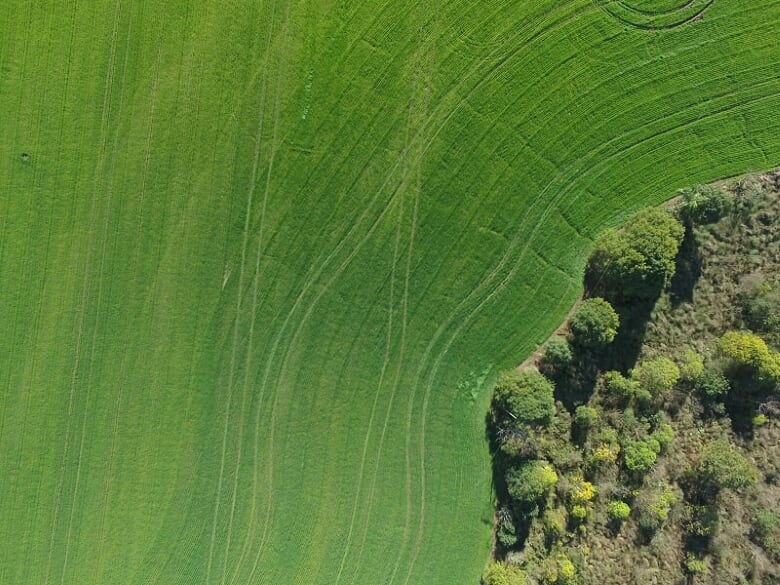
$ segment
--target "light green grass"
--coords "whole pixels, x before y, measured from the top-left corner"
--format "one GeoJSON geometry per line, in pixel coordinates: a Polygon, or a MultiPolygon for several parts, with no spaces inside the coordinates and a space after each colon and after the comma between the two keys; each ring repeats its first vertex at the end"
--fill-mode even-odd
{"type": "Polygon", "coordinates": [[[520,361],[555,327],[579,292],[580,271],[593,235],[643,206],[659,202],[683,186],[780,164],[780,5],[766,0],[716,0],[698,20],[680,27],[672,0],[542,2],[340,3],[225,1],[10,2],[0,7],[0,325],[0,582],[15,584],[473,584],[478,580],[490,546],[491,490],[484,422],[490,382],[498,370],[520,361]]]}

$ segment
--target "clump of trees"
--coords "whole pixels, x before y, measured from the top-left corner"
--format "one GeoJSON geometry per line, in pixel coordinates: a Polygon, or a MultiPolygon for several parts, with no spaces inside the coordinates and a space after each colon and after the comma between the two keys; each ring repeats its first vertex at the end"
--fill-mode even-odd
{"type": "MultiPolygon", "coordinates": [[[[681,192],[681,200],[674,212],[655,208],[637,214],[622,230],[609,230],[598,238],[587,266],[587,298],[573,311],[565,334],[549,340],[539,360],[539,369],[503,374],[495,385],[491,417],[494,426],[500,507],[496,522],[499,556],[509,562],[491,564],[482,581],[487,585],[514,585],[518,583],[574,583],[587,568],[575,552],[587,533],[618,535],[623,524],[633,525],[647,543],[660,531],[680,531],[682,569],[693,575],[718,568],[711,560],[710,540],[718,531],[719,492],[737,490],[755,485],[762,473],[769,480],[763,459],[756,457],[762,472],[726,437],[709,441],[714,433],[686,428],[691,415],[701,418],[700,429],[710,422],[725,430],[724,415],[730,416],[734,431],[735,404],[746,404],[754,430],[780,416],[780,407],[756,410],[758,396],[766,397],[780,387],[780,353],[774,351],[772,338],[749,331],[728,331],[714,343],[675,334],[644,344],[644,330],[635,317],[649,318],[654,302],[671,282],[685,230],[717,221],[736,209],[728,195],[718,189],[699,186],[681,192]],[[635,331],[640,342],[626,360],[616,359],[633,340],[626,332],[635,331]],[[676,444],[691,451],[688,457],[680,458],[676,444]]],[[[780,288],[762,281],[743,285],[742,299],[746,322],[755,324],[758,331],[780,330],[780,288]]],[[[750,536],[764,548],[779,551],[773,540],[780,532],[780,519],[760,517],[750,536]]],[[[720,233],[721,225],[687,234],[695,239],[705,232],[720,233]]],[[[654,319],[665,310],[666,296],[655,308],[654,319]]]]}

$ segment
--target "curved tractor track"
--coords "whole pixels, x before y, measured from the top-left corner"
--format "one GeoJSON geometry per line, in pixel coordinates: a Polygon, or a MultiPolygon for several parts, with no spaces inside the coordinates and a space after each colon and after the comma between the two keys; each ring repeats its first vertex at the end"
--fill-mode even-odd
{"type": "Polygon", "coordinates": [[[492,499],[484,420],[492,380],[500,370],[520,362],[556,327],[579,292],[581,270],[594,236],[637,210],[672,196],[679,187],[780,165],[780,4],[767,0],[541,0],[533,2],[300,2],[295,0],[40,2],[8,1],[0,10],[0,300],[0,582],[17,584],[392,585],[477,583],[491,544],[492,499]]]}

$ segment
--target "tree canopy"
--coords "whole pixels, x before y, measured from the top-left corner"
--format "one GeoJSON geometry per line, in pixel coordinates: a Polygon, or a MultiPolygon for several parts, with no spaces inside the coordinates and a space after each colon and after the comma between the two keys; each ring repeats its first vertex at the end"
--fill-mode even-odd
{"type": "Polygon", "coordinates": [[[608,230],[599,237],[589,261],[588,270],[592,288],[603,292],[607,298],[618,300],[646,300],[656,298],[669,282],[675,270],[675,259],[684,234],[684,228],[672,214],[660,208],[651,208],[639,213],[621,230],[608,230]]]}
{"type": "Polygon", "coordinates": [[[611,304],[602,298],[596,297],[585,300],[576,311],[570,321],[569,341],[574,345],[585,348],[598,349],[612,342],[616,336],[619,323],[619,318],[611,304]]]}
{"type": "Polygon", "coordinates": [[[534,369],[521,372],[513,371],[503,374],[499,379],[494,389],[494,400],[499,407],[509,412],[519,422],[532,425],[545,425],[550,421],[555,411],[553,383],[534,369]]]}
{"type": "Polygon", "coordinates": [[[704,483],[714,487],[736,489],[756,483],[758,475],[756,468],[724,439],[720,439],[710,443],[702,450],[696,468],[697,475],[704,483]]]}
{"type": "Polygon", "coordinates": [[[558,481],[558,477],[552,466],[541,460],[535,460],[513,469],[507,475],[507,488],[510,495],[518,502],[532,504],[541,500],[558,481]]]}

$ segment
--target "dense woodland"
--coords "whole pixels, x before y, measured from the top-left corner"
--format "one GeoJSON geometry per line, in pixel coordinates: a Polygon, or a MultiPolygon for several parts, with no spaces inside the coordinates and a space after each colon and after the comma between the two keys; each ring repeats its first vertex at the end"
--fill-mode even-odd
{"type": "Polygon", "coordinates": [[[497,497],[495,558],[483,574],[484,585],[561,584],[780,584],[780,279],[780,172],[744,179],[727,186],[698,186],[683,190],[671,205],[638,213],[622,229],[608,231],[596,241],[585,272],[585,295],[564,326],[537,355],[534,365],[503,374],[496,383],[487,424],[492,452],[497,497]]]}

